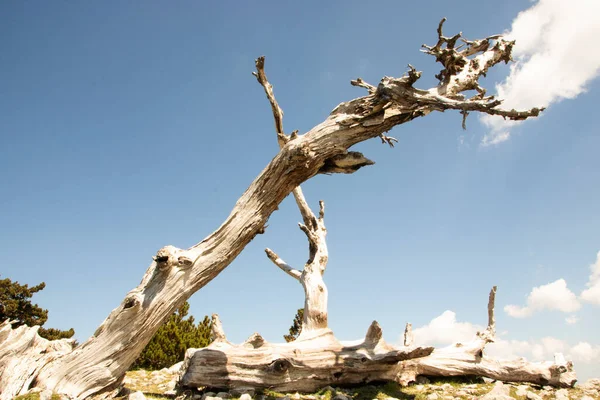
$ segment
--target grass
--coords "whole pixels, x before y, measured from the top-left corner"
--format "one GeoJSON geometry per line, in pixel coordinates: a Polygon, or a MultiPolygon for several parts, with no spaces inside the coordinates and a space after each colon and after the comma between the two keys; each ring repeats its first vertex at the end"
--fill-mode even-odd
{"type": "MultiPolygon", "coordinates": [[[[29,394],[18,396],[13,399],[14,400],[40,400],[40,396],[39,393],[29,393],[29,394]]],[[[61,397],[57,394],[52,394],[51,396],[51,400],[61,400],[61,397]]]]}

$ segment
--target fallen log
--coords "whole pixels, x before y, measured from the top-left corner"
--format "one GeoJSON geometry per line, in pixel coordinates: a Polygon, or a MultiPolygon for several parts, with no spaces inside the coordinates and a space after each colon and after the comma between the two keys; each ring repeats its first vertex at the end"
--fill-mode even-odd
{"type": "Polygon", "coordinates": [[[566,361],[563,355],[559,353],[555,354],[554,362],[542,362],[534,363],[522,358],[514,360],[498,360],[487,357],[484,353],[485,345],[495,341],[495,329],[494,308],[496,287],[493,287],[490,293],[488,305],[488,326],[483,332],[479,332],[471,342],[464,344],[459,343],[443,348],[434,350],[429,356],[414,360],[401,361],[397,367],[398,375],[396,381],[404,386],[416,381],[418,376],[437,377],[462,376],[474,376],[485,377],[506,382],[527,382],[542,385],[548,385],[558,387],[573,387],[577,381],[572,362],[566,361]]]}
{"type": "MultiPolygon", "coordinates": [[[[312,392],[329,385],[346,385],[395,380],[395,367],[400,361],[428,355],[433,351],[433,347],[405,347],[397,348],[386,343],[382,337],[382,330],[375,320],[369,328],[364,340],[356,342],[341,342],[336,339],[332,331],[326,328],[306,332],[294,342],[273,344],[265,341],[257,333],[240,345],[230,344],[223,335],[206,348],[188,350],[183,364],[180,384],[183,388],[205,386],[232,389],[270,389],[283,392],[295,391],[312,392]]],[[[221,324],[215,315],[213,326],[221,324]]]]}

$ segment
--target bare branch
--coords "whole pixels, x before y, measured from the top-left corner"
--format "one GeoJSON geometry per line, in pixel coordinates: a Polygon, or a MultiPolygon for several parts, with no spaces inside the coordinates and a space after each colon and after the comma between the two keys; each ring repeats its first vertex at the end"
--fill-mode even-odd
{"type": "Polygon", "coordinates": [[[381,134],[380,137],[382,141],[383,144],[387,143],[392,149],[394,146],[394,142],[398,144],[398,140],[395,138],[390,136],[384,135],[386,134],[381,134]]]}
{"type": "Polygon", "coordinates": [[[378,89],[374,86],[369,84],[364,81],[360,77],[355,80],[352,80],[351,83],[353,86],[362,87],[368,90],[369,94],[374,94],[376,91],[378,89]]]}
{"type": "Polygon", "coordinates": [[[285,134],[283,128],[283,112],[275,98],[272,85],[269,82],[264,70],[265,56],[261,56],[255,60],[255,64],[257,71],[252,73],[264,89],[266,95],[270,103],[272,109],[279,146],[282,147],[290,140],[285,134]]]}
{"type": "Polygon", "coordinates": [[[301,272],[291,267],[274,252],[268,248],[265,251],[269,259],[282,270],[292,277],[296,279],[296,280],[300,280],[301,272]]]}

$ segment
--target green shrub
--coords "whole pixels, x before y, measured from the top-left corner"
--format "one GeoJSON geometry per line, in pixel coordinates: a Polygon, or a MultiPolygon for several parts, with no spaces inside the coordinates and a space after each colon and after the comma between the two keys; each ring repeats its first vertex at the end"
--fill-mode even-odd
{"type": "Polygon", "coordinates": [[[302,330],[302,324],[303,318],[304,308],[302,308],[297,310],[297,312],[294,318],[292,326],[289,329],[289,334],[283,336],[286,342],[291,342],[297,339],[300,334],[302,330]]]}
{"type": "Polygon", "coordinates": [[[196,325],[193,315],[186,318],[189,311],[189,303],[186,302],[173,314],[169,318],[165,324],[161,326],[134,363],[131,369],[140,369],[155,370],[169,367],[178,362],[184,360],[185,352],[188,348],[199,348],[208,346],[213,340],[211,331],[212,325],[208,316],[205,316],[203,320],[196,325]]]}
{"type": "MultiPolygon", "coordinates": [[[[44,282],[29,288],[27,284],[22,285],[7,278],[0,280],[0,322],[7,320],[12,321],[12,327],[15,328],[22,325],[33,326],[37,325],[41,326],[47,321],[48,315],[48,310],[43,309],[36,304],[31,304],[31,297],[36,293],[46,288],[44,282]]],[[[50,340],[66,338],[71,338],[75,333],[72,328],[67,331],[51,328],[47,329],[41,327],[38,332],[40,336],[50,340]]]]}

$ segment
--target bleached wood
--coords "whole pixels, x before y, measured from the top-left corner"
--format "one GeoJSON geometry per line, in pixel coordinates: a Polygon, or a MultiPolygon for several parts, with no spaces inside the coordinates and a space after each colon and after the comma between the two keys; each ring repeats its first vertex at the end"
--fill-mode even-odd
{"type": "MultiPolygon", "coordinates": [[[[19,395],[28,388],[26,382],[35,382],[35,386],[76,398],[84,398],[117,387],[129,367],[165,320],[193,294],[209,282],[231,263],[257,234],[263,233],[267,220],[283,199],[303,182],[320,173],[351,173],[374,162],[357,152],[347,150],[355,144],[377,137],[391,145],[395,142],[385,135],[391,128],[436,111],[454,109],[466,113],[476,111],[512,119],[522,119],[539,115],[540,109],[521,111],[499,109],[500,101],[487,97],[464,99],[459,92],[478,86],[477,80],[488,68],[501,61],[508,61],[513,44],[499,37],[488,38],[481,42],[467,42],[465,51],[457,52],[453,48],[445,49],[454,56],[451,64],[441,56],[445,47],[451,43],[442,39],[440,26],[440,43],[428,50],[440,61],[450,65],[439,85],[428,90],[417,89],[413,86],[421,75],[413,68],[402,78],[384,77],[375,90],[368,85],[369,95],[339,104],[325,120],[303,135],[292,134],[279,151],[239,199],[222,225],[199,243],[188,249],[166,246],[158,251],[139,285],[128,293],[119,306],[112,311],[91,338],[71,352],[60,352],[51,360],[37,355],[25,346],[17,346],[18,352],[2,353],[0,365],[10,365],[17,358],[24,368],[20,382],[11,382],[10,387],[21,387],[19,395]],[[464,66],[475,53],[486,65],[473,73],[465,72],[457,60],[462,59],[464,66]]],[[[307,284],[307,299],[315,300],[304,305],[313,311],[307,314],[307,323],[316,329],[326,325],[326,317],[319,310],[323,294],[309,289],[321,287],[318,273],[310,275],[317,280],[307,284]]],[[[1,383],[1,400],[8,399],[7,383],[1,383]]],[[[10,341],[20,342],[17,335],[9,333],[10,341]]],[[[304,226],[311,232],[311,223],[304,220],[304,226]]],[[[278,128],[278,138],[286,136],[278,128]]],[[[111,261],[109,251],[103,254],[111,261]]]]}
{"type": "Polygon", "coordinates": [[[278,391],[292,391],[313,392],[327,385],[342,385],[394,380],[396,373],[394,367],[399,361],[430,354],[433,348],[429,347],[396,348],[386,343],[381,336],[381,329],[375,321],[371,326],[364,340],[356,342],[339,342],[329,329],[312,330],[310,337],[302,337],[290,343],[264,343],[259,346],[249,346],[246,341],[243,345],[234,345],[228,342],[214,342],[206,348],[198,349],[189,349],[186,353],[180,383],[183,388],[205,386],[230,389],[267,388],[278,391]]]}
{"type": "Polygon", "coordinates": [[[410,346],[414,344],[414,336],[412,330],[412,324],[408,323],[407,323],[405,327],[404,338],[404,346],[410,346]]]}
{"type": "Polygon", "coordinates": [[[38,335],[39,326],[30,327],[23,325],[15,329],[11,328],[11,321],[7,320],[0,324],[0,385],[1,391],[0,395],[2,399],[11,399],[21,393],[27,391],[41,369],[45,366],[63,355],[72,351],[74,340],[68,339],[50,341],[38,335]]]}
{"type": "Polygon", "coordinates": [[[488,305],[488,327],[482,332],[478,332],[476,336],[471,342],[464,344],[458,343],[444,348],[436,349],[429,356],[399,363],[397,367],[397,380],[400,384],[405,385],[416,381],[417,376],[479,376],[507,382],[527,382],[542,385],[549,385],[559,387],[572,387],[576,382],[576,375],[573,369],[573,364],[564,360],[563,354],[555,354],[555,362],[548,362],[532,363],[523,358],[514,360],[495,360],[484,355],[485,344],[495,341],[495,331],[494,306],[496,291],[496,287],[493,287],[490,293],[488,305]]]}

